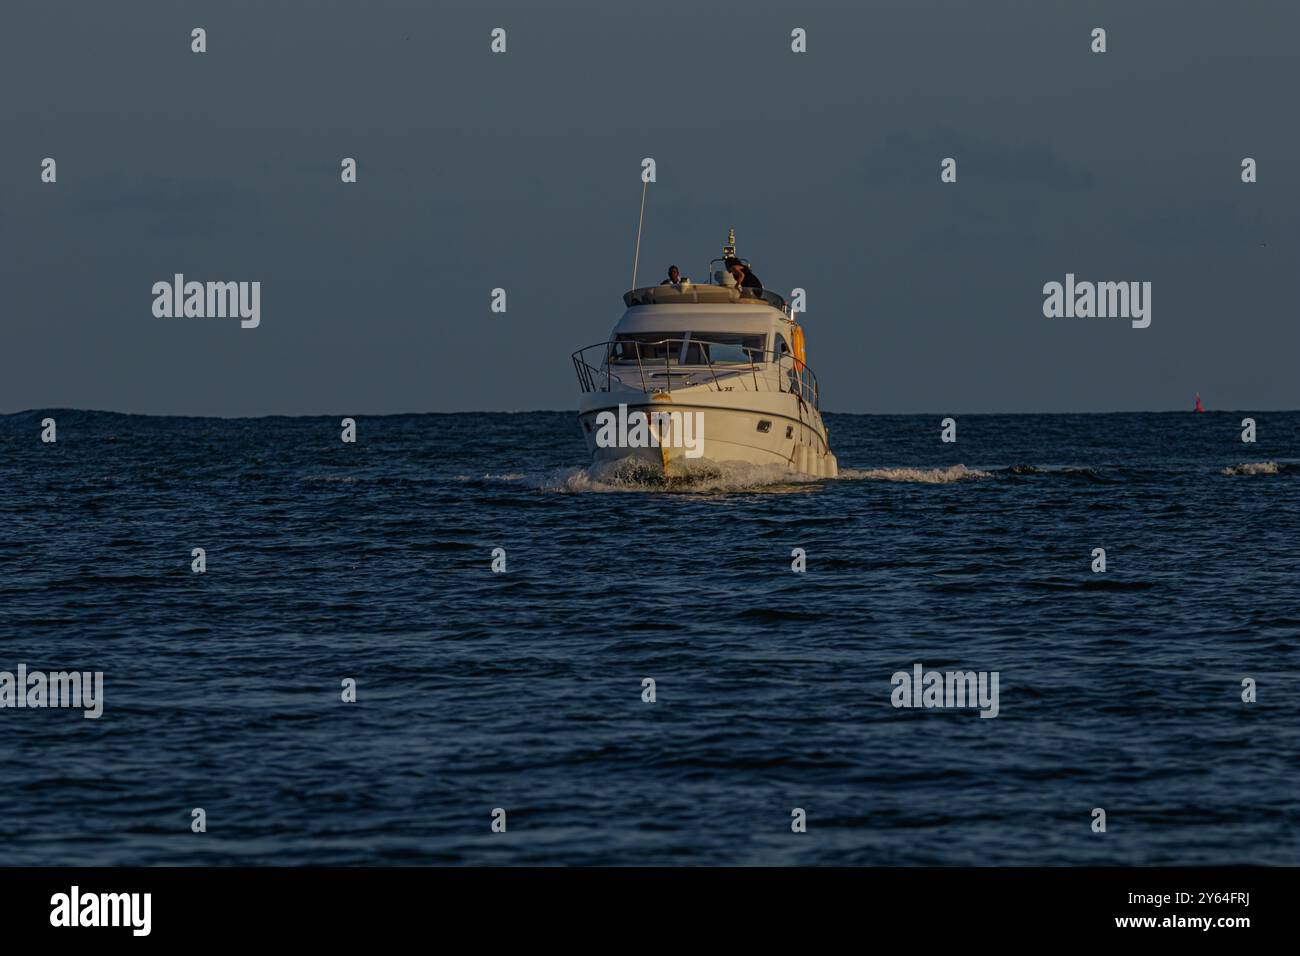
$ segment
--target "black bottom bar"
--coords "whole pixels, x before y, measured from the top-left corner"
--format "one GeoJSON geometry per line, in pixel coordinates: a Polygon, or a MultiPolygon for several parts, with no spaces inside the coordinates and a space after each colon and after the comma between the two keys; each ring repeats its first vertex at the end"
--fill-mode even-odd
{"type": "Polygon", "coordinates": [[[421,932],[471,931],[485,939],[641,940],[679,941],[683,919],[726,931],[735,940],[846,932],[864,940],[899,939],[948,945],[960,940],[1005,940],[1110,935],[1202,937],[1231,942],[1256,929],[1280,930],[1295,870],[1271,868],[999,869],[419,869],[402,868],[303,869],[106,869],[0,868],[0,908],[7,941],[39,934],[52,941],[76,931],[80,943],[133,936],[146,925],[143,893],[148,895],[147,937],[172,942],[212,942],[281,939],[297,943],[396,940],[421,932]],[[117,919],[118,927],[70,926],[117,919]]]}

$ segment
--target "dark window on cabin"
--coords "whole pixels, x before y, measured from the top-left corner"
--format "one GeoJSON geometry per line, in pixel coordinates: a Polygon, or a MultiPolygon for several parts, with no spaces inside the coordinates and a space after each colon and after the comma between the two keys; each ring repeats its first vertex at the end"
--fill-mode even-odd
{"type": "Polygon", "coordinates": [[[611,346],[610,362],[636,362],[639,356],[641,362],[656,362],[661,364],[667,359],[672,364],[676,364],[685,333],[681,332],[665,331],[666,332],[619,334],[611,346]]]}
{"type": "Polygon", "coordinates": [[[688,341],[686,332],[665,331],[650,333],[620,333],[611,345],[610,362],[636,362],[639,354],[641,362],[677,363],[685,340],[686,349],[684,365],[723,365],[748,364],[765,361],[765,337],[763,333],[692,332],[688,341]]]}
{"type": "Polygon", "coordinates": [[[696,345],[695,336],[700,337],[701,363],[708,362],[715,365],[746,364],[765,361],[765,334],[709,332],[693,333],[691,345],[693,349],[696,345]]]}

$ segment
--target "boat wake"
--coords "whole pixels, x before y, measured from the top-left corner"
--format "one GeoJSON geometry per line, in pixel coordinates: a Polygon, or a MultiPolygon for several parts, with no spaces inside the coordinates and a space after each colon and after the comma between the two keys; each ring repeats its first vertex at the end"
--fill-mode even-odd
{"type": "Polygon", "coordinates": [[[697,493],[734,492],[756,490],[791,490],[816,484],[824,479],[793,472],[784,465],[760,465],[738,461],[716,462],[705,459],[674,461],[670,475],[664,475],[661,469],[645,461],[630,458],[615,462],[601,463],[586,467],[563,468],[541,477],[524,479],[538,490],[564,493],[674,491],[697,493]]]}
{"type": "Polygon", "coordinates": [[[1272,461],[1252,462],[1243,463],[1223,469],[1221,474],[1229,476],[1275,475],[1284,470],[1288,470],[1289,466],[1272,461]]]}
{"type": "Polygon", "coordinates": [[[964,465],[959,464],[954,466],[928,469],[904,467],[871,469],[842,469],[839,478],[847,480],[868,480],[907,483],[946,484],[993,477],[991,472],[969,469],[964,465]]]}
{"type": "Polygon", "coordinates": [[[716,462],[705,459],[673,463],[673,473],[667,476],[651,463],[629,457],[617,462],[558,469],[544,476],[485,476],[503,480],[518,480],[538,490],[564,493],[673,491],[699,493],[808,490],[816,486],[843,480],[861,480],[931,484],[943,484],[992,477],[991,473],[967,468],[963,465],[929,469],[916,468],[844,469],[837,478],[821,478],[792,471],[784,465],[760,465],[738,461],[716,462]]]}
{"type": "MultiPolygon", "coordinates": [[[[784,465],[759,465],[737,461],[715,462],[706,459],[673,461],[673,472],[666,477],[660,468],[644,460],[629,458],[616,462],[556,469],[543,474],[531,473],[486,474],[478,478],[459,476],[462,481],[506,482],[545,492],[568,493],[647,492],[719,493],[762,491],[807,491],[839,481],[860,481],[928,485],[944,485],[993,480],[1086,479],[1092,481],[1105,480],[1101,470],[1083,466],[1044,466],[1022,465],[986,469],[970,468],[962,464],[944,467],[888,467],[869,469],[841,469],[838,478],[822,478],[794,472],[784,465]]],[[[1300,470],[1300,465],[1266,461],[1243,463],[1220,470],[1226,476],[1276,475],[1300,470]]]]}

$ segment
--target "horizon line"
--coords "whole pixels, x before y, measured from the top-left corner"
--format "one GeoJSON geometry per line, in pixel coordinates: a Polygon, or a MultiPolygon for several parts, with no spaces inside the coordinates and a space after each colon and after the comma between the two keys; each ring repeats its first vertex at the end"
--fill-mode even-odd
{"type": "MultiPolygon", "coordinates": [[[[273,412],[242,414],[205,414],[178,412],[138,412],[101,408],[77,408],[64,406],[31,407],[13,412],[0,412],[0,419],[25,415],[59,413],[107,414],[138,417],[211,419],[232,421],[268,418],[405,417],[428,415],[475,415],[578,414],[576,409],[535,408],[531,409],[494,409],[439,411],[367,412],[361,411],[295,413],[273,412]]],[[[1204,409],[1198,413],[1194,409],[1185,407],[1161,409],[1127,409],[1055,411],[952,411],[863,412],[822,409],[822,414],[864,417],[972,416],[1012,416],[1179,414],[1248,414],[1300,412],[1298,408],[1240,408],[1204,409]]]]}

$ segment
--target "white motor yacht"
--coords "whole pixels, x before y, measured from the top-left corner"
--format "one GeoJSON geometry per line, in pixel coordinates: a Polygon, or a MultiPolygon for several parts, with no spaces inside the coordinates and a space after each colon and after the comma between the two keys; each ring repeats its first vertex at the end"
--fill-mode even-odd
{"type": "Polygon", "coordinates": [[[818,381],[807,364],[803,332],[785,298],[767,290],[738,286],[723,264],[736,256],[733,230],[720,258],[711,261],[707,283],[678,282],[633,289],[623,296],[627,308],[608,340],[579,350],[572,355],[582,392],[577,416],[595,464],[631,459],[635,467],[649,466],[669,478],[690,473],[694,461],[718,463],[733,462],[779,466],[810,476],[835,477],[839,471],[819,409],[818,381]]]}

